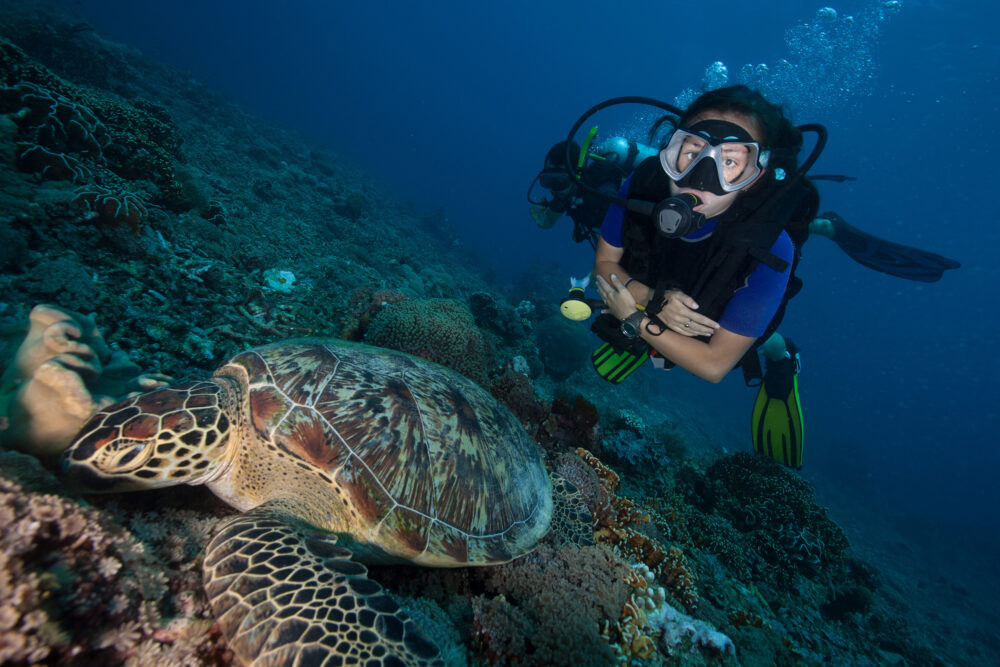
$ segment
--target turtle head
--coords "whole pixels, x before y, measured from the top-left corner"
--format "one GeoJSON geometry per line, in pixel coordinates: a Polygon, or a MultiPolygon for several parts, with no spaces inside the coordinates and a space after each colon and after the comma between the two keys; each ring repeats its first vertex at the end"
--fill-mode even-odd
{"type": "Polygon", "coordinates": [[[69,483],[85,491],[117,492],[205,482],[216,474],[225,457],[231,430],[236,388],[228,377],[213,380],[192,382],[160,389],[123,400],[96,413],[83,427],[62,458],[62,469],[69,483]]]}

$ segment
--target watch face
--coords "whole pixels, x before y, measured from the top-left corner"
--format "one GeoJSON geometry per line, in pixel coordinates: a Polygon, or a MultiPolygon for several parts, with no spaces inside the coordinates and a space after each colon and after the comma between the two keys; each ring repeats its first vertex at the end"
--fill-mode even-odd
{"type": "Polygon", "coordinates": [[[639,326],[644,315],[638,311],[631,315],[621,322],[621,333],[629,338],[636,338],[639,334],[639,326]]]}

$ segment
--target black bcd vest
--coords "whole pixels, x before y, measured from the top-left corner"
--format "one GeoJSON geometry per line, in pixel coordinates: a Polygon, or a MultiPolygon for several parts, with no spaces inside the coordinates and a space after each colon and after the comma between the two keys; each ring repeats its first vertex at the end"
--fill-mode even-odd
{"type": "MultiPolygon", "coordinates": [[[[780,272],[788,266],[785,261],[773,255],[770,250],[782,231],[789,231],[795,248],[789,280],[781,304],[765,331],[741,362],[748,384],[762,376],[755,348],[777,330],[789,300],[801,289],[801,280],[794,275],[802,244],[808,233],[808,225],[818,210],[818,193],[809,181],[801,179],[788,186],[773,181],[765,187],[744,192],[720,218],[710,236],[695,242],[660,236],[649,217],[626,209],[623,228],[623,267],[631,276],[655,290],[649,309],[654,315],[662,306],[662,294],[669,289],[679,289],[696,300],[700,307],[698,312],[717,321],[732,297],[762,261],[780,272]],[[784,188],[776,197],[769,196],[778,188],[784,188]]],[[[642,162],[631,177],[628,198],[657,203],[670,196],[669,178],[660,165],[658,157],[654,156],[642,162]]]]}

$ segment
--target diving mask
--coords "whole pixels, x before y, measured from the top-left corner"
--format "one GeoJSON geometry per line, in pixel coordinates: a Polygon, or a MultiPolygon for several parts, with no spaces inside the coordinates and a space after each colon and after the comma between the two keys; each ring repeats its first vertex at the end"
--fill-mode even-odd
{"type": "Polygon", "coordinates": [[[552,192],[559,192],[569,189],[571,185],[570,177],[565,168],[547,167],[539,174],[538,181],[540,186],[552,192]]]}
{"type": "Polygon", "coordinates": [[[732,122],[713,119],[697,122],[689,128],[678,128],[672,135],[667,145],[659,154],[661,166],[670,178],[680,186],[711,192],[720,196],[739,190],[751,184],[767,166],[770,151],[761,149],[760,143],[754,140],[744,128],[732,122]]]}

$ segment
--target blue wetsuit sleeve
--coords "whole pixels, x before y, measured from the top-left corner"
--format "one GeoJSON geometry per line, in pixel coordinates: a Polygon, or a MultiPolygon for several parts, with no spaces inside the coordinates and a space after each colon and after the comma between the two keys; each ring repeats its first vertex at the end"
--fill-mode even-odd
{"type": "MultiPolygon", "coordinates": [[[[601,238],[609,244],[617,248],[623,248],[623,231],[625,208],[619,204],[613,202],[609,207],[601,227],[600,232],[601,238]]],[[[631,178],[631,174],[623,183],[619,191],[618,196],[623,199],[627,198],[631,178]]]]}
{"type": "Polygon", "coordinates": [[[784,272],[777,271],[763,263],[759,264],[748,278],[746,284],[735,292],[719,320],[719,324],[728,330],[741,335],[756,338],[763,334],[777,311],[782,301],[790,274],[794,251],[794,247],[788,234],[783,231],[769,252],[787,261],[789,265],[784,272]]]}

